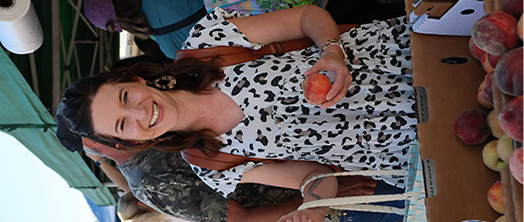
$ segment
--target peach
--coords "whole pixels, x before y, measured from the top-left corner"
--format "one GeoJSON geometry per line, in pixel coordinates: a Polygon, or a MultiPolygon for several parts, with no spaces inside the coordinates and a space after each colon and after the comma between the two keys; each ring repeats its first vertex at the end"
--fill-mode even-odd
{"type": "Polygon", "coordinates": [[[470,52],[472,56],[478,60],[481,60],[481,58],[486,52],[479,48],[475,45],[472,38],[470,38],[469,45],[470,52]]]}
{"type": "Polygon", "coordinates": [[[494,55],[488,54],[488,60],[491,66],[494,69],[502,57],[503,55],[504,54],[496,56],[494,55]]]}
{"type": "Polygon", "coordinates": [[[485,107],[489,109],[493,109],[494,107],[493,95],[492,90],[492,82],[491,77],[493,74],[493,72],[489,72],[489,73],[485,75],[483,82],[480,84],[477,95],[477,99],[480,104],[485,107]]]}
{"type": "Polygon", "coordinates": [[[523,169],[524,165],[523,160],[523,149],[524,148],[520,147],[519,148],[512,152],[511,156],[510,157],[510,170],[513,176],[519,183],[523,184],[523,169]]]}
{"type": "Polygon", "coordinates": [[[497,138],[501,138],[504,134],[504,132],[500,126],[494,109],[488,114],[487,120],[491,130],[493,136],[497,138]]]}
{"type": "Polygon", "coordinates": [[[508,168],[508,164],[503,161],[502,161],[497,152],[497,144],[498,140],[493,140],[486,144],[483,149],[482,154],[483,161],[485,165],[489,168],[494,171],[500,172],[503,170],[508,168]]]}
{"type": "Polygon", "coordinates": [[[522,47],[520,47],[507,52],[502,56],[502,57],[495,68],[494,74],[494,79],[496,84],[501,91],[505,94],[513,96],[518,96],[523,94],[523,54],[522,56],[523,51],[522,47]]]}
{"type": "Polygon", "coordinates": [[[493,55],[500,55],[509,50],[517,46],[520,42],[517,33],[517,19],[508,13],[501,11],[494,11],[480,18],[472,27],[472,38],[476,46],[484,51],[493,55]]]}
{"type": "Polygon", "coordinates": [[[498,115],[498,120],[501,127],[506,134],[513,139],[522,143],[523,139],[523,96],[521,96],[514,98],[508,103],[505,106],[498,115]]]}
{"type": "Polygon", "coordinates": [[[490,205],[495,211],[501,214],[504,214],[504,205],[502,189],[502,184],[499,180],[492,185],[488,191],[487,198],[490,205]]]}
{"type": "Polygon", "coordinates": [[[501,0],[503,10],[512,14],[516,17],[520,16],[522,14],[523,10],[523,1],[521,0],[501,0]]]}
{"type": "Polygon", "coordinates": [[[469,145],[475,145],[481,143],[487,139],[491,132],[489,126],[487,122],[487,114],[485,111],[478,109],[469,109],[462,112],[458,117],[455,124],[455,133],[460,140],[469,145]]]}
{"type": "Polygon", "coordinates": [[[319,105],[327,101],[326,96],[331,88],[331,82],[327,76],[319,73],[315,73],[310,75],[306,78],[302,84],[302,88],[303,88],[306,99],[310,104],[315,105],[319,105]]]}
{"type": "Polygon", "coordinates": [[[520,39],[523,40],[523,28],[524,30],[523,18],[522,13],[520,17],[520,18],[517,24],[517,33],[520,39]]]}
{"type": "Polygon", "coordinates": [[[513,151],[513,140],[506,134],[505,134],[498,140],[497,145],[497,153],[500,158],[501,159],[506,163],[510,164],[510,157],[513,151]]]}
{"type": "Polygon", "coordinates": [[[484,70],[488,73],[494,71],[494,68],[489,61],[489,56],[488,58],[489,54],[487,53],[483,55],[480,60],[481,62],[481,64],[484,70]]]}
{"type": "Polygon", "coordinates": [[[506,215],[503,215],[498,218],[497,219],[495,222],[506,222],[507,220],[505,216],[506,215]]]}

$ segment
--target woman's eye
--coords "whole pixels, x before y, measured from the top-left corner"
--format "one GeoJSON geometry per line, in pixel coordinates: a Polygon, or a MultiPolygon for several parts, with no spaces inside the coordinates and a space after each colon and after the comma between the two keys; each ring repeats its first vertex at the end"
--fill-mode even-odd
{"type": "Polygon", "coordinates": [[[120,130],[123,131],[125,123],[125,119],[122,119],[120,126],[120,130]]]}
{"type": "Polygon", "coordinates": [[[123,101],[126,105],[127,103],[127,92],[124,92],[123,97],[123,101]]]}

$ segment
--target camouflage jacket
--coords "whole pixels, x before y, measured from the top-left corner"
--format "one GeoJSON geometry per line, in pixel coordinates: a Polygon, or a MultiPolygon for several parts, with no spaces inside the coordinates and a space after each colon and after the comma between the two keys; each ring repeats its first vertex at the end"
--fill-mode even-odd
{"type": "MultiPolygon", "coordinates": [[[[160,211],[173,216],[186,219],[193,221],[226,221],[227,211],[229,201],[219,194],[210,188],[194,174],[189,165],[181,157],[178,153],[170,153],[162,152],[152,149],[150,149],[133,156],[124,163],[118,167],[126,178],[132,191],[139,200],[160,211]]],[[[285,201],[301,195],[298,191],[267,186],[256,184],[240,184],[232,195],[231,198],[238,202],[245,208],[251,208],[285,201]]]]}

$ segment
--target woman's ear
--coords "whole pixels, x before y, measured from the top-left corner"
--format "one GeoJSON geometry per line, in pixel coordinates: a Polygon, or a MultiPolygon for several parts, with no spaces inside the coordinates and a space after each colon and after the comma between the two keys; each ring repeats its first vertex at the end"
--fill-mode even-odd
{"type": "Polygon", "coordinates": [[[90,148],[94,148],[100,145],[99,143],[95,141],[88,138],[82,137],[82,142],[86,147],[90,148]]]}
{"type": "Polygon", "coordinates": [[[134,79],[139,82],[145,85],[146,85],[146,80],[145,80],[141,77],[139,76],[135,76],[134,79]]]}

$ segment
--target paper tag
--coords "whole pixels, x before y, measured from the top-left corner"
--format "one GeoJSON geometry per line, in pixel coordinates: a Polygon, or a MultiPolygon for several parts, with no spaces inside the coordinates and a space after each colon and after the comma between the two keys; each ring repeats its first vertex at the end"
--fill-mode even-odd
{"type": "Polygon", "coordinates": [[[426,198],[431,197],[435,197],[437,194],[437,184],[435,170],[435,166],[432,160],[428,159],[422,159],[422,163],[424,175],[425,189],[426,193],[426,198]]]}

